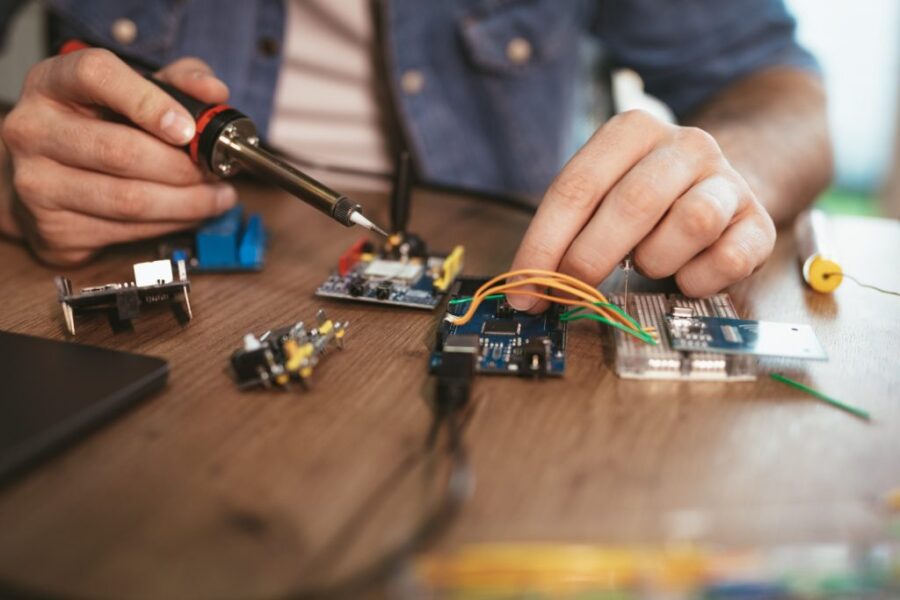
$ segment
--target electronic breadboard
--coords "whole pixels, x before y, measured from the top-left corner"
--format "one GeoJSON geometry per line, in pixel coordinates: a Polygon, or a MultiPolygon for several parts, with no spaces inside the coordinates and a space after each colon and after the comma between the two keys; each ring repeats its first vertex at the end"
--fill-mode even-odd
{"type": "Polygon", "coordinates": [[[457,246],[448,254],[437,254],[428,252],[423,243],[413,236],[404,237],[395,233],[380,250],[376,251],[373,243],[365,239],[360,240],[340,257],[338,268],[315,292],[317,296],[389,305],[432,310],[441,302],[463,265],[464,251],[463,246],[457,246]]]}
{"type": "Polygon", "coordinates": [[[733,381],[752,381],[756,379],[757,361],[754,356],[743,354],[727,354],[720,351],[682,351],[673,347],[668,333],[670,316],[676,314],[727,319],[737,319],[738,315],[728,295],[723,293],[703,299],[688,298],[678,294],[644,293],[630,293],[625,307],[624,295],[614,295],[610,298],[613,303],[624,309],[643,326],[655,328],[657,345],[649,345],[619,330],[613,332],[615,347],[614,370],[621,378],[634,379],[733,381]]]}
{"type": "MultiPolygon", "coordinates": [[[[554,304],[544,313],[536,315],[517,311],[511,308],[504,298],[483,300],[471,321],[463,325],[455,325],[443,319],[438,332],[436,345],[429,362],[432,372],[440,366],[444,352],[469,353],[476,355],[475,368],[477,373],[534,376],[562,376],[565,370],[567,323],[559,319],[561,308],[554,304]]],[[[470,297],[488,278],[459,278],[451,291],[447,315],[462,315],[468,308],[468,303],[460,300],[470,297]]]]}

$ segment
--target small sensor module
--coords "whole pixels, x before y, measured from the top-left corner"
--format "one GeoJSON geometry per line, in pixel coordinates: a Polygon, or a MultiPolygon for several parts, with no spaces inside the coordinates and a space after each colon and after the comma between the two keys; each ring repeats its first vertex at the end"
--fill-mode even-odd
{"type": "Polygon", "coordinates": [[[267,331],[258,337],[251,333],[245,334],[243,346],[231,355],[231,367],[238,385],[242,389],[257,387],[287,389],[293,381],[306,388],[314,369],[331,344],[341,349],[348,324],[334,321],[328,318],[323,310],[318,310],[316,317],[316,325],[308,328],[302,321],[279,329],[267,331]]]}
{"type": "Polygon", "coordinates": [[[132,320],[138,316],[144,307],[161,304],[170,305],[179,323],[185,324],[193,317],[189,300],[190,282],[187,278],[185,260],[172,261],[165,259],[148,262],[133,264],[134,281],[130,282],[112,283],[83,288],[78,292],[73,292],[71,282],[68,278],[59,275],[54,279],[67,330],[70,335],[75,335],[75,317],[93,311],[106,313],[114,330],[118,331],[132,328],[132,320]]]}

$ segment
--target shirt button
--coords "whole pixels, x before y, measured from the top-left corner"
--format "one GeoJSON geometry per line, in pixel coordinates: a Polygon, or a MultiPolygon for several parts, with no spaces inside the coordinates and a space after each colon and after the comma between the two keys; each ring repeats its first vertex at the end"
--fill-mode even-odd
{"type": "Polygon", "coordinates": [[[121,45],[128,45],[134,42],[137,37],[137,26],[133,20],[125,18],[119,18],[112,23],[111,30],[112,37],[121,45]]]}
{"type": "Polygon", "coordinates": [[[506,55],[509,61],[516,65],[522,65],[528,62],[532,54],[532,47],[529,41],[521,37],[515,37],[509,41],[506,47],[506,55]]]}
{"type": "Polygon", "coordinates": [[[401,81],[401,87],[404,93],[411,95],[418,94],[423,89],[425,81],[424,78],[424,74],[419,69],[409,69],[402,74],[401,81]]]}
{"type": "Polygon", "coordinates": [[[264,57],[272,57],[278,54],[279,48],[278,40],[270,36],[264,36],[259,39],[257,44],[258,50],[264,57]]]}

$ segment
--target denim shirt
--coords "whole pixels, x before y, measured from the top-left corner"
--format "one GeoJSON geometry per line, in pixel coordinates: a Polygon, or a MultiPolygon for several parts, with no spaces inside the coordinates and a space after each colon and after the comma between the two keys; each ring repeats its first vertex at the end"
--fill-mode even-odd
{"type": "MultiPolygon", "coordinates": [[[[815,69],[815,61],[794,39],[795,23],[780,0],[382,0],[379,8],[384,26],[382,58],[402,136],[412,152],[419,175],[433,183],[538,197],[573,150],[572,125],[579,86],[589,85],[580,62],[584,38],[599,39],[612,64],[633,69],[643,77],[647,91],[663,100],[681,118],[731,82],[762,68],[781,65],[815,69]]],[[[283,47],[285,0],[44,0],[58,18],[57,36],[83,36],[162,64],[190,54],[208,62],[232,90],[230,103],[253,118],[262,132],[268,130],[283,47]],[[136,37],[125,46],[115,40],[113,23],[126,18],[136,25],[136,37]]],[[[0,0],[1,28],[21,0],[0,0]]]]}

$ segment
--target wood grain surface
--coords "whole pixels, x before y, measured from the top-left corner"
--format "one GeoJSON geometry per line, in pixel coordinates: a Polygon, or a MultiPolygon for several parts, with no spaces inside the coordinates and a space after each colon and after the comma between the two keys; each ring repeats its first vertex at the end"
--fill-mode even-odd
{"type": "MultiPolygon", "coordinates": [[[[194,320],[182,329],[166,309],[140,316],[133,332],[113,334],[103,317],[79,319],[77,341],[160,356],[171,362],[171,377],[165,392],[0,492],[0,579],[35,590],[107,598],[236,598],[278,595],[301,584],[339,576],[404,536],[433,495],[418,465],[405,472],[400,465],[420,448],[429,422],[427,359],[438,314],[316,299],[312,293],[360,231],[343,229],[276,191],[246,187],[243,199],[263,214],[272,235],[267,267],[257,275],[197,275],[192,280],[194,320]],[[226,372],[229,356],[245,334],[312,317],[317,307],[350,324],[345,351],[332,353],[320,364],[309,392],[239,392],[226,372]],[[366,515],[352,542],[334,552],[335,536],[354,514],[366,515]]],[[[900,300],[845,283],[832,297],[814,294],[802,284],[791,233],[782,231],[772,260],[749,280],[730,291],[745,317],[812,323],[829,354],[827,364],[763,362],[764,370],[779,370],[873,413],[869,424],[762,376],[756,383],[649,383],[620,380],[608,370],[597,325],[580,321],[570,327],[568,371],[563,379],[541,381],[499,377],[479,377],[474,386],[474,409],[465,434],[477,480],[474,496],[437,547],[447,549],[479,541],[521,540],[650,543],[686,537],[727,544],[873,539],[885,534],[884,493],[900,483],[900,300]]],[[[529,216],[469,199],[423,192],[416,196],[411,228],[437,248],[466,245],[466,274],[489,274],[506,270],[529,216]]],[[[22,247],[0,241],[0,329],[62,339],[65,332],[51,277],[58,271],[35,263],[22,247]]],[[[882,220],[839,217],[833,224],[845,271],[886,287],[900,288],[900,223],[882,220]]],[[[111,249],[89,265],[66,272],[76,287],[131,279],[130,264],[153,256],[153,243],[111,249]]],[[[383,198],[363,197],[369,215],[387,222],[383,198]]]]}

